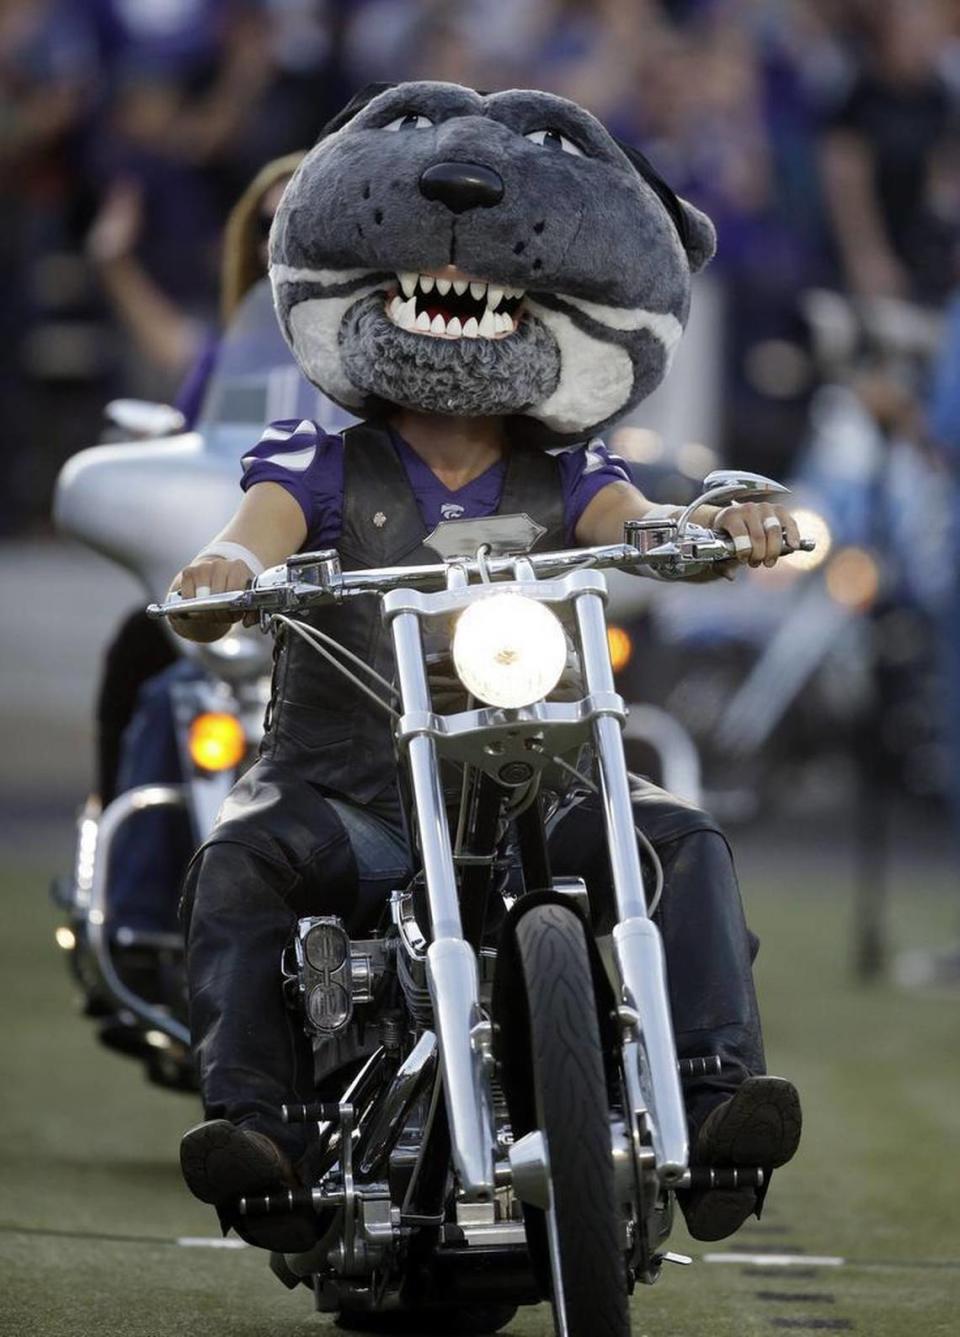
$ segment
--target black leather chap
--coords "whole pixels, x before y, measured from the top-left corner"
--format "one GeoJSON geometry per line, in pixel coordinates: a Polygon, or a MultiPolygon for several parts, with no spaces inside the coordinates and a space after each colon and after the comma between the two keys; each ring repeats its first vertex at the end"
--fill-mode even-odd
{"type": "MultiPolygon", "coordinates": [[[[388,717],[296,635],[285,633],[278,637],[271,700],[260,756],[293,768],[299,776],[355,802],[367,805],[394,786],[396,766],[388,717]]],[[[368,421],[344,433],[344,494],[342,535],[338,546],[343,570],[425,564],[437,561],[436,554],[422,545],[427,533],[413,492],[386,425],[368,421]]],[[[538,449],[511,447],[498,514],[526,513],[546,529],[536,546],[544,550],[565,546],[562,489],[556,459],[538,449]]],[[[359,597],[312,611],[302,619],[337,640],[388,680],[394,677],[394,656],[389,631],[382,621],[378,596],[359,597]]]]}

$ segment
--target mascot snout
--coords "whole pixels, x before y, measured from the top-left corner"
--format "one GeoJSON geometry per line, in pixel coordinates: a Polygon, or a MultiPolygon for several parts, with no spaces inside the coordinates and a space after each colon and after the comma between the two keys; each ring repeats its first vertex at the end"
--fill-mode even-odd
{"type": "Polygon", "coordinates": [[[504,183],[498,173],[487,167],[478,164],[462,162],[440,162],[426,169],[419,178],[419,188],[425,199],[438,201],[456,215],[475,208],[488,208],[499,204],[504,195],[504,183]]]}

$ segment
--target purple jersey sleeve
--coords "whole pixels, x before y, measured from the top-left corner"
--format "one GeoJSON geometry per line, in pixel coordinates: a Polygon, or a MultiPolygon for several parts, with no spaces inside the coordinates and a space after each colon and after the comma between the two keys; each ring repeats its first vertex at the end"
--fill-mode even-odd
{"type": "Polygon", "coordinates": [[[632,482],[629,472],[623,461],[607,449],[599,438],[594,438],[585,445],[567,448],[554,452],[558,460],[563,496],[567,543],[574,544],[577,524],[588,504],[602,489],[614,482],[632,482]]]}
{"type": "Polygon", "coordinates": [[[302,549],[308,551],[336,545],[341,533],[344,478],[342,437],[325,433],[315,422],[308,420],[282,420],[270,424],[254,447],[242,458],[243,472],[241,487],[245,491],[257,483],[268,481],[279,484],[300,504],[307,526],[307,535],[302,549]]]}

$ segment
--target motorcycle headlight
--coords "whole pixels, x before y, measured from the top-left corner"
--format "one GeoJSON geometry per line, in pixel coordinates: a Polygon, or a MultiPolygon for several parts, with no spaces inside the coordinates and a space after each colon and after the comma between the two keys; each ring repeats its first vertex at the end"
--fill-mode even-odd
{"type": "Polygon", "coordinates": [[[566,638],[558,617],[545,605],[522,595],[506,593],[487,596],[468,606],[458,620],[452,642],[452,652],[455,669],[461,681],[476,698],[490,705],[508,708],[522,707],[542,699],[557,685],[566,664],[566,638]]]}

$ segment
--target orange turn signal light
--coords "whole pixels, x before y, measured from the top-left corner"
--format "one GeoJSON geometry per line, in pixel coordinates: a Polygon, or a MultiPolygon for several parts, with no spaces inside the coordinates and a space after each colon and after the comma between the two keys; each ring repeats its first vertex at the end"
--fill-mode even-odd
{"type": "Polygon", "coordinates": [[[194,763],[201,769],[216,772],[234,768],[242,761],[247,749],[247,742],[242,726],[235,716],[229,713],[209,712],[197,716],[190,725],[188,743],[190,755],[194,763]]]}
{"type": "Polygon", "coordinates": [[[632,640],[628,632],[623,628],[616,625],[610,625],[607,629],[608,648],[612,667],[615,673],[620,672],[630,661],[633,650],[632,640]]]}

